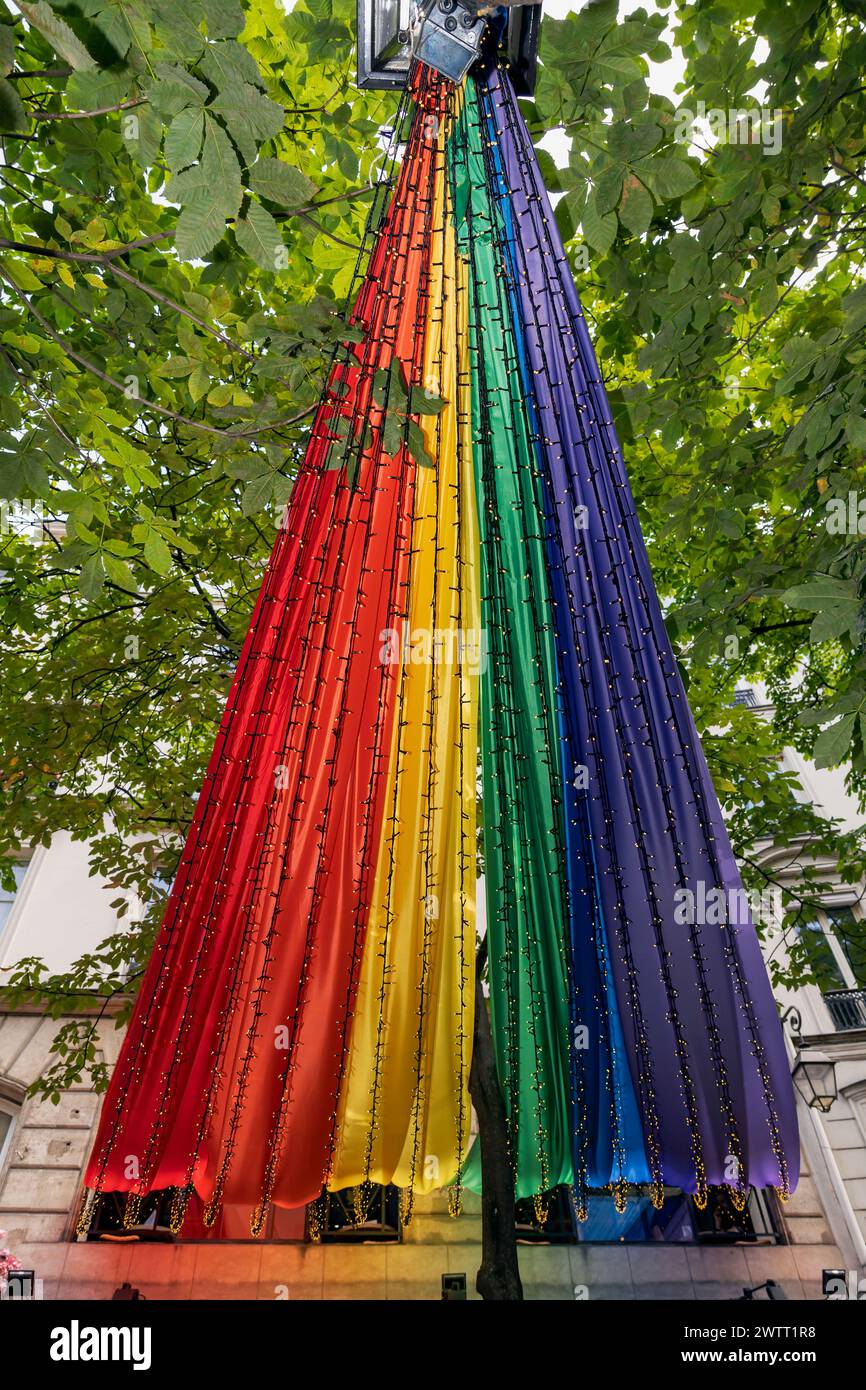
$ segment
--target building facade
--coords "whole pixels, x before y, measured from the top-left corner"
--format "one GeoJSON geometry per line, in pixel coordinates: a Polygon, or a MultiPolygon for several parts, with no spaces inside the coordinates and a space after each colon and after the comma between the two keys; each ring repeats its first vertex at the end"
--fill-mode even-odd
{"type": "MultiPolygon", "coordinates": [[[[43,1298],[106,1299],[126,1280],[149,1298],[302,1299],[439,1299],[444,1276],[465,1277],[470,1299],[481,1254],[480,1202],[469,1193],[460,1217],[450,1217],[444,1193],[418,1200],[411,1224],[401,1231],[396,1192],[379,1191],[360,1227],[349,1199],[332,1198],[313,1224],[307,1212],[275,1213],[262,1239],[249,1239],[243,1213],[226,1211],[214,1232],[187,1222],[192,1234],[174,1240],[158,1203],[143,1208],[140,1228],[128,1233],[107,1201],[87,1239],[74,1234],[84,1166],[95,1130],[100,1098],[86,1087],[71,1089],[54,1105],[27,1092],[49,1063],[58,1024],[36,1008],[11,1008],[0,999],[0,1225],[13,1252],[35,1275],[43,1298]]],[[[821,983],[778,996],[792,1063],[817,1051],[833,1063],[838,1094],[826,1114],[798,1100],[803,1164],[799,1189],[783,1206],[772,1193],[753,1192],[744,1214],[714,1198],[703,1213],[682,1193],[671,1192],[661,1212],[637,1196],[619,1217],[608,1197],[591,1198],[589,1220],[577,1224],[567,1194],[561,1194],[541,1227],[529,1203],[518,1209],[520,1263],[526,1297],[537,1299],[737,1299],[771,1280],[789,1299],[866,1296],[866,965],[848,940],[845,927],[864,918],[863,885],[835,883],[830,866],[818,865],[824,885],[813,919],[802,929],[818,933],[824,962],[821,983]]],[[[62,971],[117,926],[106,885],[89,875],[87,847],[62,833],[15,866],[16,891],[0,894],[0,969],[26,956],[42,956],[52,971],[62,971]]],[[[855,802],[845,794],[843,773],[819,771],[789,749],[784,762],[799,775],[804,795],[848,828],[860,822],[855,802]]],[[[807,844],[757,847],[772,878],[797,892],[797,875],[810,852],[807,844]]],[[[99,1055],[113,1065],[122,1037],[109,1011],[91,1016],[99,1055]]],[[[771,932],[766,950],[783,953],[791,944],[771,932]]],[[[755,694],[743,691],[743,701],[758,704],[755,694]]]]}

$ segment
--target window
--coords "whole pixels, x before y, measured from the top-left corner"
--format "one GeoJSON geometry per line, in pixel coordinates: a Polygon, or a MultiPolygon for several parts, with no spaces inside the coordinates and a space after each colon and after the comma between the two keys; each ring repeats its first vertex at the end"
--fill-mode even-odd
{"type": "Polygon", "coordinates": [[[555,1189],[545,1197],[546,1218],[543,1223],[539,1222],[534,1200],[530,1198],[519,1200],[515,1205],[515,1226],[518,1240],[527,1243],[561,1244],[574,1242],[576,1218],[571,1190],[563,1186],[555,1189]]]}
{"type": "Polygon", "coordinates": [[[836,1031],[853,1031],[866,1030],[866,989],[835,989],[824,993],[824,1001],[836,1031]]]}
{"type": "Polygon", "coordinates": [[[152,1193],[142,1200],[138,1223],[133,1228],[125,1228],[123,1222],[125,1203],[125,1193],[104,1193],[98,1200],[88,1233],[88,1240],[116,1239],[141,1240],[172,1239],[169,1224],[171,1192],[152,1193]]]}
{"type": "MultiPolygon", "coordinates": [[[[131,908],[134,915],[132,920],[135,925],[154,920],[154,912],[157,918],[155,925],[163,918],[173,881],[164,877],[159,873],[155,873],[151,876],[145,897],[135,896],[127,906],[131,908]]],[[[119,967],[119,973],[124,982],[134,983],[144,972],[147,964],[147,952],[143,957],[133,956],[119,967]]],[[[120,912],[125,912],[128,908],[123,908],[120,912]]]]}
{"type": "Polygon", "coordinates": [[[755,693],[751,688],[738,689],[734,692],[733,703],[737,706],[752,708],[757,707],[758,703],[755,693]]]}
{"type": "Polygon", "coordinates": [[[13,1136],[19,1113],[19,1108],[14,1102],[7,1100],[0,1096],[0,1174],[2,1174],[4,1164],[10,1150],[13,1136]]]}
{"type": "Polygon", "coordinates": [[[667,1189],[661,1209],[654,1208],[649,1196],[639,1192],[631,1192],[624,1212],[617,1212],[608,1191],[591,1192],[587,1199],[588,1215],[584,1222],[577,1221],[570,1190],[562,1187],[547,1195],[547,1222],[538,1222],[532,1199],[516,1203],[517,1238],[523,1242],[555,1244],[571,1243],[674,1244],[725,1244],[777,1240],[778,1232],[770,1197],[759,1189],[751,1189],[745,1209],[738,1212],[725,1188],[711,1189],[706,1207],[700,1211],[690,1196],[674,1188],[667,1189]]]}
{"type": "Polygon", "coordinates": [[[254,1237],[250,1230],[250,1207],[224,1203],[212,1227],[204,1224],[201,1200],[194,1193],[189,1202],[181,1233],[175,1237],[170,1228],[172,1197],[171,1190],[151,1194],[142,1200],[138,1223],[132,1228],[124,1228],[125,1193],[106,1193],[99,1199],[88,1234],[90,1241],[116,1241],[171,1242],[176,1241],[303,1242],[306,1231],[306,1208],[285,1209],[272,1206],[260,1235],[254,1237]]]}
{"type": "Polygon", "coordinates": [[[4,861],[0,870],[0,935],[1,937],[19,890],[23,882],[28,866],[28,861],[4,861]]]}
{"type": "Polygon", "coordinates": [[[835,1029],[841,1031],[866,1028],[866,922],[853,904],[821,906],[815,913],[814,919],[804,926],[798,926],[790,954],[792,964],[809,969],[814,975],[835,1029]]]}
{"type": "Polygon", "coordinates": [[[848,982],[825,923],[819,915],[810,921],[796,925],[794,938],[790,947],[790,960],[793,967],[802,969],[813,975],[818,987],[823,991],[845,988],[848,982]]]}
{"type": "Polygon", "coordinates": [[[712,1189],[706,1208],[702,1211],[692,1208],[697,1238],[700,1243],[727,1244],[776,1238],[777,1231],[769,1199],[762,1190],[751,1188],[745,1209],[741,1211],[737,1210],[725,1189],[712,1189]]]}
{"type": "Polygon", "coordinates": [[[852,973],[852,984],[862,988],[866,986],[866,922],[856,919],[852,905],[845,905],[841,907],[830,907],[825,910],[829,928],[843,953],[852,973]]]}
{"type": "Polygon", "coordinates": [[[850,1104],[857,1125],[862,1135],[864,1145],[866,1145],[866,1082],[860,1082],[851,1087],[843,1089],[843,1094],[850,1104]]]}
{"type": "Polygon", "coordinates": [[[383,1186],[372,1184],[361,1213],[356,1209],[355,1189],[351,1188],[334,1193],[324,1192],[319,1200],[320,1238],[323,1243],[397,1242],[400,1238],[400,1190],[393,1185],[383,1186]]]}

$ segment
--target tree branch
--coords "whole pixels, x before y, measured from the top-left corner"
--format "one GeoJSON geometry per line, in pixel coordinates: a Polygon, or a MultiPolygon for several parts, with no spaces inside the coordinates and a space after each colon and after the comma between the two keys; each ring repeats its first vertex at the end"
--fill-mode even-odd
{"type": "Polygon", "coordinates": [[[119,103],[83,112],[66,112],[32,111],[28,113],[31,119],[35,121],[72,120],[83,120],[139,106],[147,102],[147,97],[139,97],[119,103]]]}
{"type": "MultiPolygon", "coordinates": [[[[314,413],[316,406],[311,406],[300,412],[265,425],[243,430],[223,430],[192,418],[141,397],[135,397],[136,403],[145,409],[210,435],[222,438],[250,438],[298,422],[314,413]]],[[[57,343],[68,357],[84,369],[128,398],[126,385],[105,372],[73,349],[45,318],[4,269],[0,266],[0,277],[6,282],[51,339],[57,343]]]]}

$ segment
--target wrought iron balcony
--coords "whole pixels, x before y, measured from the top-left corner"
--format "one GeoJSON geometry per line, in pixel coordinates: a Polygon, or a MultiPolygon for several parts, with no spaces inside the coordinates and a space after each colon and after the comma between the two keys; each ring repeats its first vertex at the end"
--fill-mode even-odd
{"type": "Polygon", "coordinates": [[[835,1028],[839,1031],[866,1029],[866,989],[842,989],[825,992],[823,997],[832,1018],[835,1028]]]}

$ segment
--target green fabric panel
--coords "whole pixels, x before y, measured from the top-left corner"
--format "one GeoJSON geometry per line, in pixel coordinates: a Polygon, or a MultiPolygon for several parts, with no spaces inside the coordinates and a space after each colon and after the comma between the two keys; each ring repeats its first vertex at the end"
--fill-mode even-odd
{"type": "MultiPolygon", "coordinates": [[[[480,531],[482,624],[486,634],[487,662],[482,678],[481,733],[491,1016],[498,1063],[515,1144],[518,1196],[528,1196],[573,1180],[570,1132],[569,1011],[566,957],[567,915],[557,728],[556,670],[537,457],[531,438],[502,263],[495,236],[474,87],[467,83],[463,111],[448,154],[459,245],[469,262],[469,331],[473,442],[480,531]]],[[[467,1166],[465,1185],[477,1188],[480,1162],[476,1145],[467,1166]]]]}

